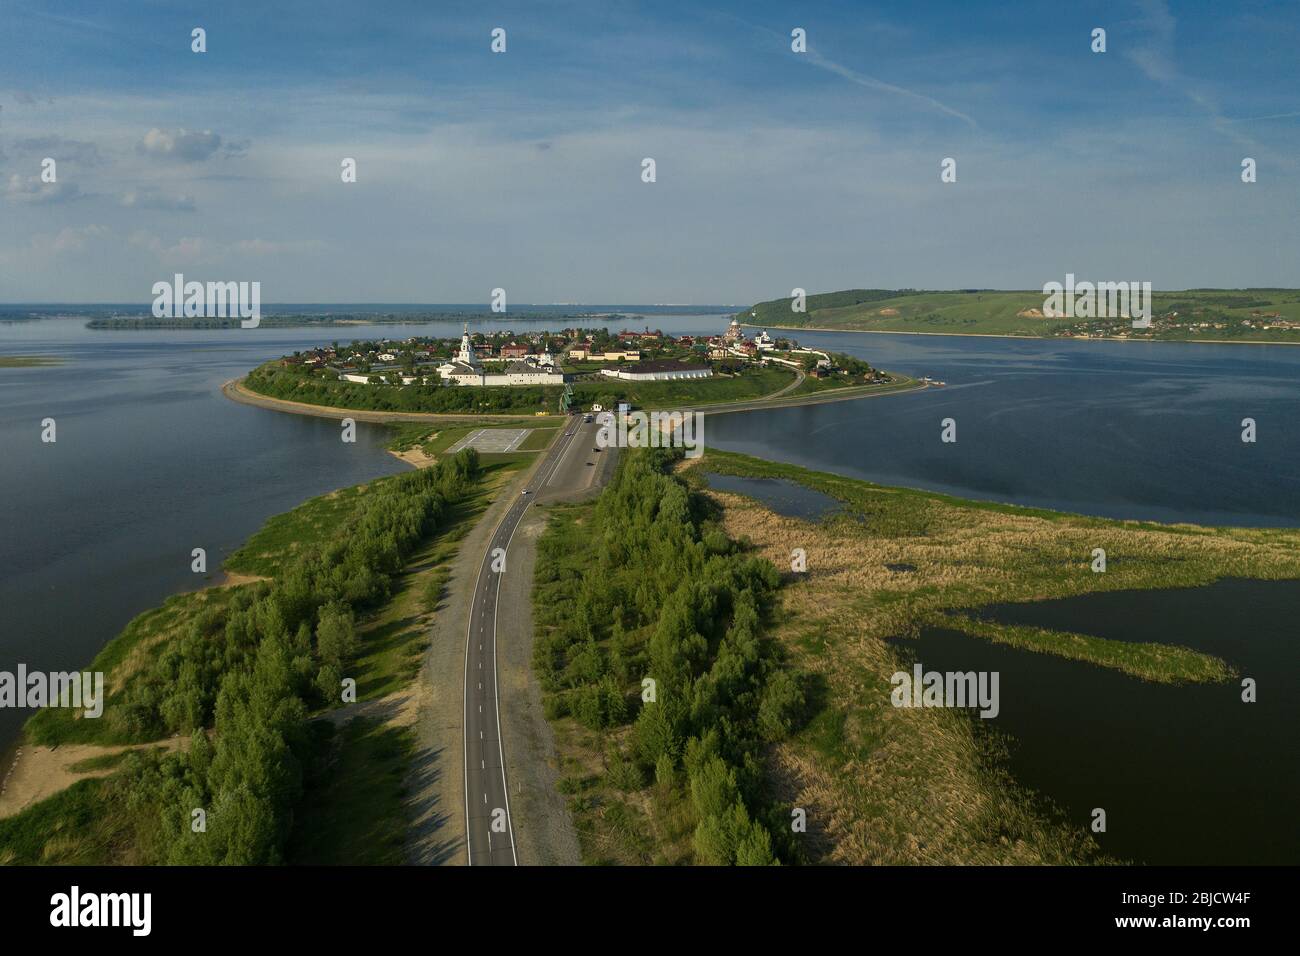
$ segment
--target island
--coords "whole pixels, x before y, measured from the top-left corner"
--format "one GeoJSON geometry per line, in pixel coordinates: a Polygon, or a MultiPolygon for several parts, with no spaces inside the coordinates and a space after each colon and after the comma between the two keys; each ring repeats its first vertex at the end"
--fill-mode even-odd
{"type": "Polygon", "coordinates": [[[353,411],[361,421],[436,421],[445,416],[473,416],[510,420],[565,413],[579,409],[611,409],[621,403],[640,408],[696,409],[717,412],[862,397],[924,386],[907,377],[880,370],[852,356],[799,346],[797,340],[760,333],[749,338],[735,319],[715,336],[670,335],[659,330],[570,327],[557,332],[471,331],[467,322],[458,338],[417,337],[334,342],[267,362],[224,387],[229,398],[283,411],[332,416],[353,411]]]}

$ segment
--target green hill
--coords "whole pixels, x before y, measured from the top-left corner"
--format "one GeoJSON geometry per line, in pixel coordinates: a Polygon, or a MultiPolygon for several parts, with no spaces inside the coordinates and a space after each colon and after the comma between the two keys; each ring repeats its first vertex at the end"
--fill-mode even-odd
{"type": "Polygon", "coordinates": [[[791,298],[761,302],[737,314],[743,324],[760,327],[1048,337],[1150,338],[1165,340],[1202,340],[1300,342],[1300,289],[1271,289],[1158,291],[1153,294],[1153,329],[1148,332],[1135,331],[1126,319],[1043,318],[1044,294],[1040,291],[975,290],[937,291],[856,289],[807,296],[805,313],[793,312],[791,298]]]}

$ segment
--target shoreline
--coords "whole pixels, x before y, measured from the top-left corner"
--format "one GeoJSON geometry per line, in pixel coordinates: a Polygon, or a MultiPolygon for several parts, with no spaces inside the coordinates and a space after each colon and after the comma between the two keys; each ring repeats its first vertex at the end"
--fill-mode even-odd
{"type": "Polygon", "coordinates": [[[335,406],[316,405],[260,395],[244,387],[242,378],[229,380],[221,385],[221,393],[229,399],[239,403],[281,412],[327,418],[351,418],[357,421],[382,424],[400,422],[439,424],[453,424],[476,420],[489,420],[509,423],[564,420],[562,416],[552,413],[521,415],[478,413],[463,415],[447,413],[391,412],[349,409],[335,406]]]}
{"type": "MultiPolygon", "coordinates": [[[[532,415],[468,414],[369,411],[317,405],[259,395],[246,388],[241,377],[222,383],[221,391],[224,396],[238,403],[285,413],[337,419],[348,417],[358,421],[383,424],[402,423],[453,424],[484,420],[509,424],[544,421],[564,421],[564,416],[549,413],[532,415]]],[[[695,410],[712,414],[733,413],[843,401],[924,390],[931,386],[902,375],[902,381],[883,386],[852,386],[818,392],[772,398],[760,398],[735,402],[684,406],[687,410],[695,410]]],[[[397,452],[389,452],[414,465],[397,452]]]]}
{"type": "Polygon", "coordinates": [[[760,325],[742,322],[741,326],[745,328],[774,329],[793,332],[800,331],[835,333],[851,333],[945,337],[1000,338],[1033,341],[1108,342],[1155,344],[1213,344],[1271,346],[1300,346],[1300,342],[1240,340],[1196,339],[1141,339],[1109,337],[1094,338],[1027,335],[1017,335],[1006,333],[934,332],[899,330],[836,328],[806,326],[760,325]]]}

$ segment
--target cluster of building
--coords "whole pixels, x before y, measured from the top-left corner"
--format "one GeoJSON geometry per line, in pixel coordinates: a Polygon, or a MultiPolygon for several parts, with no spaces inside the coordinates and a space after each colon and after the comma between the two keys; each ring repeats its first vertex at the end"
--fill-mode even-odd
{"type": "Polygon", "coordinates": [[[1133,329],[1130,319],[1093,319],[1055,330],[1055,337],[1070,337],[1096,339],[1113,338],[1146,338],[1156,334],[1176,332],[1237,331],[1300,330],[1300,322],[1283,318],[1280,312],[1251,311],[1249,318],[1227,313],[1216,313],[1206,318],[1206,310],[1196,309],[1189,315],[1181,315],[1177,310],[1154,316],[1148,329],[1133,329]]]}
{"type": "MultiPolygon", "coordinates": [[[[458,349],[448,358],[449,343],[416,339],[400,343],[386,341],[314,349],[283,358],[282,365],[332,370],[341,380],[356,383],[424,384],[438,382],[448,385],[469,387],[555,385],[570,381],[552,349],[557,348],[570,362],[601,363],[600,376],[629,381],[659,381],[706,378],[714,374],[712,366],[701,360],[759,361],[778,346],[765,330],[748,339],[736,318],[721,335],[672,337],[659,330],[622,330],[612,337],[602,330],[565,329],[559,339],[542,332],[496,344],[491,340],[475,343],[465,324],[458,349]],[[678,357],[662,357],[666,351],[678,357]],[[647,361],[645,352],[656,358],[647,361]]],[[[783,343],[783,347],[797,348],[797,343],[783,343]]]]}
{"type": "Polygon", "coordinates": [[[481,364],[465,325],[459,351],[452,360],[437,367],[440,379],[452,385],[481,387],[492,386],[517,386],[562,384],[568,380],[549,351],[533,355],[528,347],[514,343],[501,347],[500,354],[502,359],[509,360],[500,371],[488,371],[481,364]]]}

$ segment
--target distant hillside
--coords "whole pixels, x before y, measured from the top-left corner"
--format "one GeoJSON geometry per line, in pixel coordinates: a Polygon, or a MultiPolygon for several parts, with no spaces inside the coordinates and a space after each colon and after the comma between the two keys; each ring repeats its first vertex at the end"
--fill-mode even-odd
{"type": "Polygon", "coordinates": [[[1043,318],[1044,294],[1038,290],[1017,291],[993,290],[932,291],[859,289],[806,296],[806,312],[793,312],[791,298],[761,302],[737,314],[743,325],[771,328],[801,328],[1046,337],[1148,338],[1164,340],[1198,340],[1300,342],[1300,289],[1204,289],[1153,293],[1153,330],[1135,333],[1129,320],[1115,319],[1043,318]]]}

